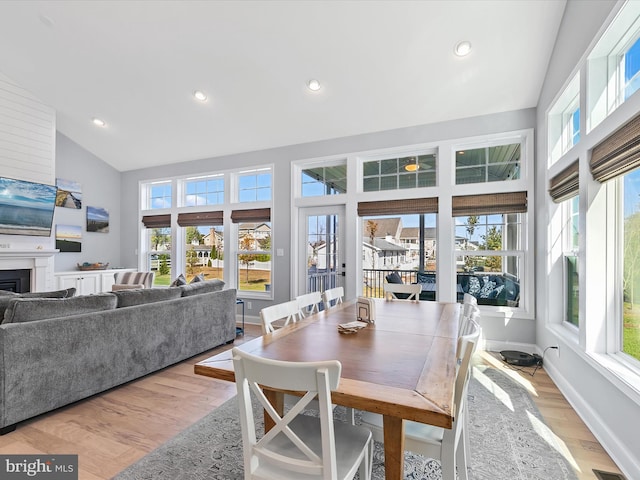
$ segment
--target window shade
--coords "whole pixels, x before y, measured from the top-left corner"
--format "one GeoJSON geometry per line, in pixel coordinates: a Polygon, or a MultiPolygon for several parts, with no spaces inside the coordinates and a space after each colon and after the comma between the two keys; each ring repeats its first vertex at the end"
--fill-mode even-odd
{"type": "Polygon", "coordinates": [[[399,200],[362,202],[358,202],[358,216],[365,216],[402,214],[411,214],[434,213],[438,213],[438,197],[432,198],[419,198],[399,200]]]}
{"type": "Polygon", "coordinates": [[[550,179],[549,193],[555,203],[559,203],[570,198],[571,198],[579,193],[579,161],[576,160],[566,168],[550,179]]]}
{"type": "Polygon", "coordinates": [[[270,208],[263,208],[261,209],[235,210],[232,211],[231,218],[233,223],[252,222],[270,222],[270,208]]]}
{"type": "Polygon", "coordinates": [[[179,226],[183,227],[190,226],[206,226],[223,225],[223,211],[207,211],[209,212],[204,212],[182,213],[178,214],[177,222],[179,226]]]}
{"type": "Polygon", "coordinates": [[[527,192],[514,192],[512,193],[505,193],[459,196],[454,196],[452,200],[452,215],[455,217],[460,216],[483,215],[498,214],[521,213],[527,211],[527,192]]]}
{"type": "Polygon", "coordinates": [[[146,228],[167,228],[171,226],[171,214],[164,214],[162,215],[150,215],[142,217],[142,222],[146,228]]]}
{"type": "Polygon", "coordinates": [[[625,174],[639,167],[640,167],[640,115],[631,120],[612,134],[602,142],[594,147],[592,151],[590,163],[591,173],[596,181],[603,182],[625,174]]]}

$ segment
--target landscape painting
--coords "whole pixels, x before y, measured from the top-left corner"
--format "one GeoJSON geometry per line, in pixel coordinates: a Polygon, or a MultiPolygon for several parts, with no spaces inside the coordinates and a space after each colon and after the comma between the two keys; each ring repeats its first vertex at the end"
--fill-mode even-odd
{"type": "Polygon", "coordinates": [[[107,210],[103,208],[87,206],[87,232],[109,233],[109,214],[107,210]]]}
{"type": "Polygon", "coordinates": [[[56,225],[56,248],[60,250],[60,252],[81,252],[82,242],[81,244],[82,230],[80,226],[70,225],[56,225]]]}
{"type": "Polygon", "coordinates": [[[82,196],[80,183],[70,180],[58,178],[56,180],[56,184],[58,188],[55,206],[77,209],[81,209],[82,205],[82,196]]]}

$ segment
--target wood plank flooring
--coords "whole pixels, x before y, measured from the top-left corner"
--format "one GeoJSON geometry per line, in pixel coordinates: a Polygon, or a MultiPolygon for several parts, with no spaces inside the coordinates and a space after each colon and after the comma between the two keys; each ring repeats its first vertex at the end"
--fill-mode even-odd
{"type": "MultiPolygon", "coordinates": [[[[198,376],[193,373],[193,364],[216,353],[231,348],[229,344],[125,385],[19,424],[16,431],[0,437],[0,454],[79,454],[79,480],[108,480],[178,433],[209,413],[235,394],[235,384],[198,376]]],[[[593,468],[614,472],[619,470],[557,389],[544,370],[538,370],[533,377],[523,372],[517,372],[504,364],[493,354],[482,352],[477,355],[475,362],[503,369],[529,385],[536,403],[551,430],[566,448],[566,454],[572,463],[580,480],[594,480],[593,468]]],[[[236,345],[261,335],[259,326],[246,325],[246,336],[237,338],[236,345]]]]}

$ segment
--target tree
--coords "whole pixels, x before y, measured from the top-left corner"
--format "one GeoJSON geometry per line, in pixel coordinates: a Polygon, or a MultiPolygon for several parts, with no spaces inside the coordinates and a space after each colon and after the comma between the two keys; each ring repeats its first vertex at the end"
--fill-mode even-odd
{"type": "Polygon", "coordinates": [[[630,303],[632,309],[635,302],[635,291],[640,284],[640,246],[640,212],[632,214],[625,219],[624,230],[624,254],[623,277],[623,285],[624,299],[630,303]]]}
{"type": "MultiPolygon", "coordinates": [[[[476,227],[479,221],[478,216],[474,215],[470,215],[467,219],[465,223],[466,236],[465,241],[465,250],[468,250],[469,248],[470,241],[473,236],[476,227]]],[[[476,262],[476,257],[470,256],[465,256],[465,269],[470,270],[475,266],[476,262]]]]}
{"type": "MultiPolygon", "coordinates": [[[[238,258],[241,264],[246,265],[246,278],[247,284],[249,281],[249,267],[251,263],[257,260],[257,255],[249,253],[238,254],[238,258]]],[[[240,241],[240,250],[244,251],[248,251],[255,250],[255,239],[251,234],[247,233],[240,241]]]]}
{"type": "Polygon", "coordinates": [[[166,245],[169,240],[169,235],[165,233],[164,229],[159,228],[157,229],[152,229],[151,242],[153,246],[153,250],[158,251],[160,245],[166,245]]]}
{"type": "MultiPolygon", "coordinates": [[[[486,235],[482,235],[485,242],[484,249],[489,250],[502,250],[502,231],[495,225],[489,228],[486,235]]],[[[502,272],[502,256],[490,256],[485,261],[485,267],[490,271],[502,272]]]]}
{"type": "MultiPolygon", "coordinates": [[[[378,228],[378,223],[373,220],[367,220],[367,230],[369,231],[369,235],[370,243],[371,247],[374,247],[375,236],[377,232],[378,228]]],[[[376,257],[375,252],[376,251],[372,250],[372,269],[376,269],[375,263],[376,257]]]]}
{"type": "MultiPolygon", "coordinates": [[[[266,237],[257,241],[259,245],[261,250],[266,251],[271,251],[271,239],[270,235],[266,237]]],[[[256,261],[264,262],[268,262],[271,258],[271,254],[256,254],[256,261]]]]}
{"type": "Polygon", "coordinates": [[[166,254],[162,254],[158,256],[160,260],[159,270],[159,274],[162,275],[169,275],[170,273],[170,269],[168,265],[167,259],[167,255],[166,254]]]}
{"type": "Polygon", "coordinates": [[[188,273],[193,274],[194,270],[194,268],[197,264],[198,260],[197,252],[195,250],[193,245],[191,245],[191,247],[187,250],[186,254],[186,258],[188,273]]]}
{"type": "Polygon", "coordinates": [[[186,243],[189,244],[201,244],[203,239],[203,235],[198,231],[197,227],[193,226],[188,226],[186,229],[186,243]]]}

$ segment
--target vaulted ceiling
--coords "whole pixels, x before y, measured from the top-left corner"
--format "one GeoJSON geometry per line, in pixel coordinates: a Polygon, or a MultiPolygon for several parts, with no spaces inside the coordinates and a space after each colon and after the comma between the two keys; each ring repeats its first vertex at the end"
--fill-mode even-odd
{"type": "Polygon", "coordinates": [[[152,1],[51,1],[5,0],[0,3],[0,72],[56,110],[58,130],[120,171],[437,122],[536,106],[565,5],[565,0],[432,1],[152,1]],[[454,55],[454,45],[465,40],[472,43],[471,53],[464,58],[454,55]],[[306,87],[308,80],[317,79],[322,87],[315,93],[306,87]],[[192,97],[197,89],[209,97],[203,104],[192,97]],[[93,117],[106,121],[104,128],[92,124],[93,117]]]}

